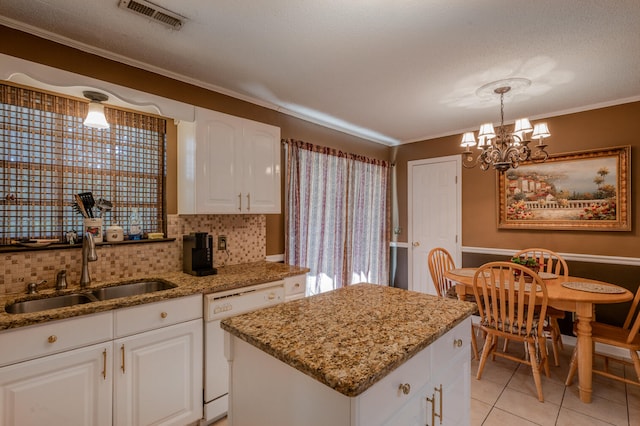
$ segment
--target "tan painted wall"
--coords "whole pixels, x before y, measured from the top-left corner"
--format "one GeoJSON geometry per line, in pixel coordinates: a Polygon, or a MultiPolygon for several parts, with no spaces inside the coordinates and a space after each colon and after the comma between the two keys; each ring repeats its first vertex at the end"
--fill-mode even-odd
{"type": "MultiPolygon", "coordinates": [[[[590,111],[554,117],[546,120],[553,136],[548,140],[550,154],[626,145],[631,145],[632,193],[631,197],[632,221],[632,232],[498,230],[496,208],[496,172],[492,170],[484,172],[476,168],[462,170],[462,245],[467,246],[515,249],[519,248],[541,246],[561,252],[631,257],[640,257],[640,241],[637,224],[640,217],[640,199],[638,195],[638,172],[640,165],[640,139],[637,133],[637,124],[640,117],[640,101],[590,111]]],[[[461,152],[459,145],[461,135],[447,137],[404,145],[392,150],[397,164],[399,211],[399,223],[403,231],[398,237],[398,241],[407,242],[407,161],[456,154],[461,152]]]]}
{"type": "MultiPolygon", "coordinates": [[[[397,219],[402,230],[396,241],[407,242],[407,161],[456,154],[460,153],[459,135],[408,144],[392,149],[217,93],[80,51],[5,27],[0,26],[0,39],[12,42],[0,44],[0,52],[36,62],[188,103],[279,126],[283,137],[303,140],[381,159],[388,157],[397,164],[399,214],[397,219]]],[[[640,203],[636,185],[640,160],[640,141],[637,135],[636,124],[640,115],[640,101],[591,111],[554,117],[547,120],[552,133],[549,152],[556,153],[624,145],[632,145],[632,216],[633,230],[629,232],[597,232],[498,230],[496,226],[496,186],[495,171],[482,172],[478,169],[464,170],[462,176],[463,218],[462,244],[466,246],[517,248],[524,246],[544,246],[562,252],[598,254],[616,256],[640,257],[640,242],[636,225],[640,216],[640,203]]],[[[267,255],[284,253],[283,215],[267,215],[267,255]]],[[[169,213],[176,213],[175,128],[169,131],[168,164],[168,201],[169,213]]]]}
{"type": "MultiPolygon", "coordinates": [[[[286,139],[291,138],[340,149],[345,151],[387,160],[389,148],[384,146],[336,131],[265,108],[208,90],[90,54],[0,25],[0,52],[9,55],[128,87],[171,99],[278,126],[281,128],[281,136],[286,139]]],[[[168,161],[167,192],[168,214],[177,213],[177,198],[176,131],[175,126],[169,126],[167,154],[168,161]]],[[[284,253],[284,232],[283,215],[267,215],[267,228],[266,255],[279,254],[284,253]]]]}

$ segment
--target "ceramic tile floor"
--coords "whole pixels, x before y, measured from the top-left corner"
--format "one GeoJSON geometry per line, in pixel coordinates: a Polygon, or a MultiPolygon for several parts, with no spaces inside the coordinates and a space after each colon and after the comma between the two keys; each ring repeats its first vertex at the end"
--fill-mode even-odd
{"type": "MultiPolygon", "coordinates": [[[[471,370],[471,426],[531,426],[535,425],[578,426],[597,426],[604,425],[635,426],[640,425],[640,386],[629,385],[594,375],[592,404],[584,404],[579,400],[576,376],[572,385],[566,388],[564,384],[573,347],[565,344],[558,367],[553,366],[553,360],[550,347],[550,378],[542,377],[545,402],[541,404],[538,400],[530,367],[497,357],[495,361],[488,360],[481,380],[475,379],[479,362],[472,359],[471,370]]],[[[514,353],[521,350],[522,346],[514,343],[509,346],[509,350],[514,353]]],[[[215,426],[228,426],[225,418],[213,424],[215,426]]],[[[627,373],[632,373],[628,368],[627,373]]]]}
{"type": "MultiPolygon", "coordinates": [[[[617,381],[594,375],[592,404],[587,404],[580,402],[576,376],[572,385],[564,386],[573,347],[565,344],[560,357],[560,366],[554,367],[550,343],[550,379],[542,374],[542,383],[545,402],[539,403],[530,367],[528,366],[497,357],[495,361],[487,361],[481,380],[475,379],[479,362],[472,359],[471,370],[471,426],[502,426],[555,425],[559,426],[608,425],[632,426],[640,424],[640,386],[628,385],[617,381]]],[[[513,352],[522,349],[522,345],[513,343],[508,349],[513,352]]],[[[624,367],[619,364],[609,364],[620,372],[624,367]]],[[[632,369],[627,366],[626,374],[631,374],[632,369]]],[[[596,358],[594,362],[601,363],[602,359],[596,358]]]]}

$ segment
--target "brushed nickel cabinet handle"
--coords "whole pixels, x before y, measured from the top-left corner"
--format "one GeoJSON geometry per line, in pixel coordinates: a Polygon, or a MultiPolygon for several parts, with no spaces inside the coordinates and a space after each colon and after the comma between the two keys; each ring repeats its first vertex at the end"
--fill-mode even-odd
{"type": "Polygon", "coordinates": [[[123,375],[125,372],[125,348],[124,344],[122,344],[121,349],[121,368],[123,375]]]}
{"type": "Polygon", "coordinates": [[[57,341],[57,337],[56,335],[52,335],[48,337],[48,342],[51,343],[55,343],[57,341]]]}
{"type": "Polygon", "coordinates": [[[250,211],[251,207],[250,206],[250,193],[248,193],[247,196],[247,211],[250,211]]]}
{"type": "Polygon", "coordinates": [[[242,211],[242,194],[240,193],[238,194],[239,202],[239,211],[242,211]]]}
{"type": "MultiPolygon", "coordinates": [[[[442,384],[440,384],[439,388],[434,388],[434,390],[440,394],[439,403],[439,414],[433,414],[438,417],[439,417],[439,423],[442,424],[443,422],[443,399],[442,384]]],[[[435,393],[434,396],[435,398],[435,393]]]]}
{"type": "Polygon", "coordinates": [[[436,415],[435,410],[435,394],[432,394],[432,398],[426,397],[426,401],[431,403],[431,426],[435,426],[435,419],[436,415]]]}
{"type": "Polygon", "coordinates": [[[102,370],[103,379],[106,380],[107,368],[107,353],[106,348],[103,352],[103,372],[102,370]]]}
{"type": "Polygon", "coordinates": [[[411,388],[410,384],[406,383],[404,384],[400,384],[399,387],[399,391],[402,391],[403,394],[408,395],[410,392],[411,388]]]}

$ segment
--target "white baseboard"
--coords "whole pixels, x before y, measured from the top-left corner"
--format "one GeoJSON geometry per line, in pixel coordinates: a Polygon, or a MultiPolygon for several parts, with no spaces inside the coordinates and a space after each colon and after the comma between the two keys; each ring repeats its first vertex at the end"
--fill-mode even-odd
{"type": "MultiPolygon", "coordinates": [[[[629,351],[618,347],[611,346],[606,344],[596,343],[595,348],[595,352],[605,355],[621,359],[631,362],[629,351]]],[[[575,347],[576,342],[577,338],[573,336],[562,335],[563,342],[567,344],[575,347]]]]}

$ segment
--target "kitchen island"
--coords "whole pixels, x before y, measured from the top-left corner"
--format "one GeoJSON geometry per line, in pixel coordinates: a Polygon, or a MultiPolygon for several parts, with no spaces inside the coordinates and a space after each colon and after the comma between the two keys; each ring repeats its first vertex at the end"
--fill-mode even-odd
{"type": "Polygon", "coordinates": [[[360,425],[395,424],[399,425],[430,424],[438,416],[444,424],[468,424],[470,403],[469,377],[470,353],[470,316],[475,310],[474,304],[373,284],[358,284],[330,292],[233,317],[222,321],[222,328],[227,331],[226,354],[230,364],[230,396],[229,423],[234,426],[254,425],[360,425]]]}

